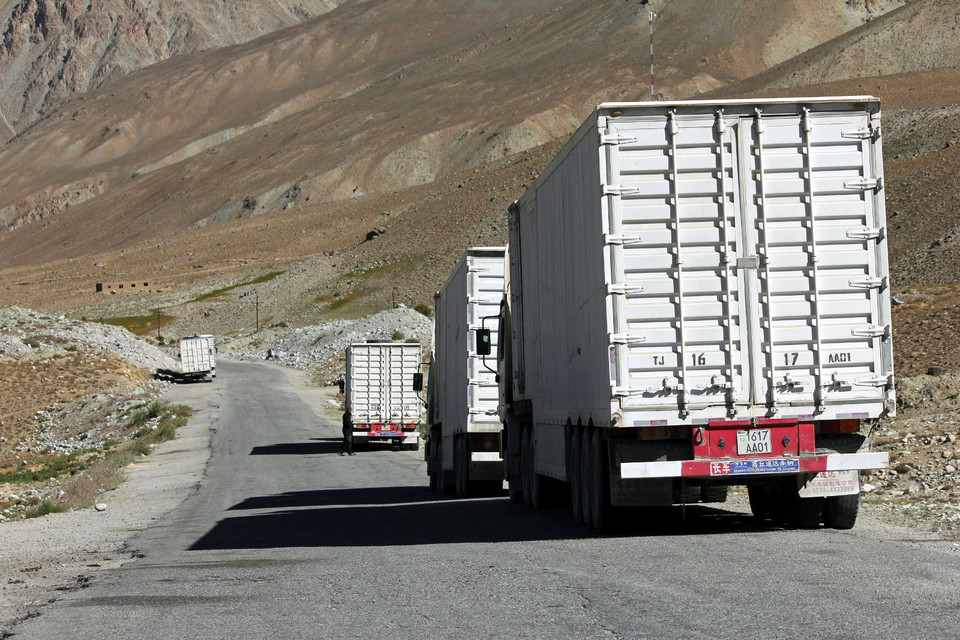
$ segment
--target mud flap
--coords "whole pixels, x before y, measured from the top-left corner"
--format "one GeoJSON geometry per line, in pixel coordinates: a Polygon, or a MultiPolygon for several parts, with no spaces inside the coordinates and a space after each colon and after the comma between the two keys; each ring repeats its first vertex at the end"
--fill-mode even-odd
{"type": "Polygon", "coordinates": [[[828,497],[858,494],[860,490],[860,484],[859,471],[852,470],[848,471],[827,471],[818,473],[804,483],[801,479],[798,493],[801,498],[828,497]]]}

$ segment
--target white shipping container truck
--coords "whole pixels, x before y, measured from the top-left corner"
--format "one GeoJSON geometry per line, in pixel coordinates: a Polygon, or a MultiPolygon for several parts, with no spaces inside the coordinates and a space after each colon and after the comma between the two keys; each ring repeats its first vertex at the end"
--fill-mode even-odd
{"type": "Polygon", "coordinates": [[[215,347],[214,337],[210,335],[200,335],[180,339],[179,348],[181,367],[181,375],[183,379],[211,379],[216,377],[215,347]]]}
{"type": "MultiPolygon", "coordinates": [[[[489,493],[503,488],[503,463],[500,451],[501,426],[498,414],[498,389],[494,358],[487,363],[478,355],[477,334],[485,322],[495,329],[503,292],[505,264],[503,247],[469,249],[457,264],[451,276],[435,298],[435,336],[429,376],[427,424],[429,437],[425,453],[431,489],[466,496],[478,492],[489,493]]],[[[486,333],[489,346],[496,346],[497,332],[491,329],[486,333]]]]}
{"type": "Polygon", "coordinates": [[[418,426],[422,418],[422,403],[415,387],[415,375],[419,373],[422,361],[422,348],[420,344],[371,341],[351,344],[346,351],[346,368],[344,386],[346,408],[351,414],[354,442],[360,444],[372,442],[387,442],[412,450],[418,450],[420,439],[418,426]]]}
{"type": "Polygon", "coordinates": [[[501,386],[506,466],[512,496],[538,507],[569,485],[574,519],[602,531],[609,526],[613,507],[722,501],[728,485],[747,485],[754,514],[803,526],[853,527],[859,503],[859,470],[886,467],[888,454],[870,452],[867,434],[877,420],[895,411],[879,100],[858,97],[602,104],[509,211],[509,279],[502,320],[510,338],[501,341],[501,386]]]}

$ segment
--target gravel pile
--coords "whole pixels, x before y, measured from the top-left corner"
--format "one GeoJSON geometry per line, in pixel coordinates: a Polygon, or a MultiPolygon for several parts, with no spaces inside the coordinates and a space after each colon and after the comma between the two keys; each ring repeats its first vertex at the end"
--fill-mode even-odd
{"type": "Polygon", "coordinates": [[[902,414],[885,422],[877,432],[874,447],[890,454],[889,469],[864,473],[863,478],[864,499],[883,508],[891,520],[901,524],[923,524],[935,531],[950,537],[960,536],[960,402],[960,372],[952,372],[938,376],[919,376],[899,378],[897,383],[898,403],[902,414]]]}
{"type": "Polygon", "coordinates": [[[173,369],[179,366],[177,361],[157,347],[141,340],[124,328],[110,325],[72,320],[63,316],[55,317],[16,307],[0,309],[0,359],[23,359],[38,358],[51,353],[63,353],[77,350],[114,353],[130,365],[152,372],[159,368],[173,369]]]}
{"type": "Polygon", "coordinates": [[[225,343],[220,351],[232,358],[247,361],[261,361],[268,360],[302,370],[323,370],[325,375],[342,362],[346,348],[352,343],[375,339],[379,339],[417,342],[424,346],[424,351],[428,352],[432,346],[433,321],[416,311],[401,305],[396,308],[355,320],[339,320],[285,331],[268,343],[261,343],[256,335],[241,338],[225,343]]]}
{"type": "MultiPolygon", "coordinates": [[[[150,378],[157,368],[175,368],[177,361],[156,347],[141,340],[122,327],[76,321],[61,316],[55,317],[16,307],[0,309],[0,368],[4,369],[0,383],[4,391],[0,399],[0,463],[5,469],[24,468],[28,470],[49,457],[102,449],[125,438],[123,431],[130,411],[148,404],[159,397],[169,384],[150,378]]],[[[0,483],[0,521],[20,518],[27,509],[46,499],[57,498],[62,490],[60,479],[17,485],[0,483]]]]}

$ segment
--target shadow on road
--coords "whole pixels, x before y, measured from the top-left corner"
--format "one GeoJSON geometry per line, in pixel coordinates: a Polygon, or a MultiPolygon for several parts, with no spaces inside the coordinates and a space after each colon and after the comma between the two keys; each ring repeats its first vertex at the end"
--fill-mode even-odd
{"type": "MultiPolygon", "coordinates": [[[[593,532],[573,524],[567,510],[537,511],[511,504],[507,498],[483,499],[448,499],[436,496],[425,487],[395,487],[391,488],[343,489],[295,492],[249,499],[232,507],[231,511],[277,508],[288,510],[224,518],[191,546],[189,550],[286,548],[291,547],[362,547],[565,540],[596,537],[593,532]]],[[[636,510],[621,522],[613,537],[737,534],[768,530],[748,515],[700,506],[690,506],[685,511],[678,508],[636,510]]]]}
{"type": "Polygon", "coordinates": [[[291,442],[254,447],[251,451],[250,455],[315,455],[337,453],[339,449],[342,438],[318,439],[307,442],[301,442],[297,443],[291,442]]]}
{"type": "Polygon", "coordinates": [[[425,486],[396,486],[389,487],[334,489],[288,492],[274,495],[249,498],[229,509],[230,511],[241,510],[302,507],[366,505],[394,505],[430,501],[438,498],[425,486]]]}

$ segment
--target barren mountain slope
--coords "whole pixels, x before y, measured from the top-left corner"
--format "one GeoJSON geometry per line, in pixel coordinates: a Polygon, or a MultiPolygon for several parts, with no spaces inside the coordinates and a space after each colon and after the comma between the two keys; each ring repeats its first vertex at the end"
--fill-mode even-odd
{"type": "MultiPolygon", "coordinates": [[[[492,0],[451,7],[441,3],[371,2],[364,6],[347,4],[319,19],[244,45],[171,60],[113,83],[109,90],[77,98],[0,152],[0,198],[6,198],[3,219],[16,228],[0,237],[0,301],[41,308],[74,309],[91,317],[142,314],[162,305],[176,327],[224,334],[253,329],[253,293],[257,292],[264,319],[306,322],[320,313],[359,314],[397,302],[427,303],[465,246],[505,242],[505,207],[541,169],[596,100],[644,97],[648,70],[634,43],[645,36],[646,21],[630,3],[511,2],[492,0]],[[129,278],[156,281],[168,291],[157,297],[106,299],[92,292],[95,281],[129,278]],[[211,298],[193,299],[206,288],[242,283],[271,270],[287,271],[271,283],[246,285],[211,298]],[[374,228],[384,233],[365,241],[374,228]]],[[[884,99],[891,234],[899,223],[907,230],[892,242],[895,286],[933,281],[909,271],[916,264],[937,278],[936,248],[913,255],[945,235],[938,230],[957,214],[948,197],[922,195],[951,182],[934,168],[951,157],[955,71],[945,70],[782,91],[786,93],[873,93],[884,99]],[[930,224],[930,209],[939,210],[943,223],[930,224]]],[[[716,20],[743,25],[739,42],[756,46],[765,27],[785,39],[789,20],[813,20],[800,3],[778,3],[783,24],[723,12],[756,3],[651,3],[661,14],[658,34],[682,34],[669,40],[678,74],[690,78],[707,68],[733,77],[749,65],[708,26],[680,28],[680,8],[702,24],[705,10],[713,7],[716,20]],[[717,62],[703,60],[704,38],[716,36],[717,62]]],[[[953,353],[929,342],[926,321],[919,317],[907,334],[925,341],[897,340],[919,353],[953,353]]],[[[952,298],[935,298],[936,327],[949,328],[952,298]]],[[[866,6],[842,3],[837,10],[869,17],[866,6]]],[[[869,28],[902,29],[895,20],[873,19],[869,28]]],[[[917,16],[901,8],[889,16],[917,16]]],[[[904,320],[919,306],[907,305],[904,320]]]]}
{"type": "Polygon", "coordinates": [[[810,86],[845,79],[882,76],[940,68],[960,66],[960,4],[954,0],[913,0],[907,4],[877,17],[857,28],[824,42],[740,84],[737,88],[738,92],[748,94],[772,88],[810,86]]]}
{"type": "Polygon", "coordinates": [[[8,0],[0,4],[3,40],[0,46],[0,83],[5,89],[0,95],[0,137],[5,139],[27,127],[41,115],[73,94],[98,88],[121,76],[170,57],[243,42],[329,11],[345,0],[301,0],[214,2],[203,0],[96,0],[8,0]]]}
{"type": "MultiPolygon", "coordinates": [[[[111,83],[109,88],[70,100],[0,151],[0,225],[9,229],[0,240],[0,268],[99,253],[197,225],[202,226],[322,200],[334,200],[419,185],[568,135],[596,101],[644,96],[648,67],[637,47],[647,26],[639,3],[609,0],[587,3],[558,0],[478,0],[460,3],[371,0],[347,3],[321,17],[243,45],[172,59],[111,83]]],[[[758,58],[735,53],[755,48],[763,33],[779,41],[801,25],[818,25],[807,2],[791,0],[764,12],[748,1],[662,2],[648,5],[660,9],[664,55],[677,78],[695,77],[707,65],[713,80],[743,77],[757,70],[758,58]],[[718,53],[716,61],[703,57],[708,50],[718,53]]],[[[831,28],[800,28],[825,39],[870,16],[869,11],[835,0],[831,28]]],[[[774,63],[787,49],[764,54],[774,63]]]]}

